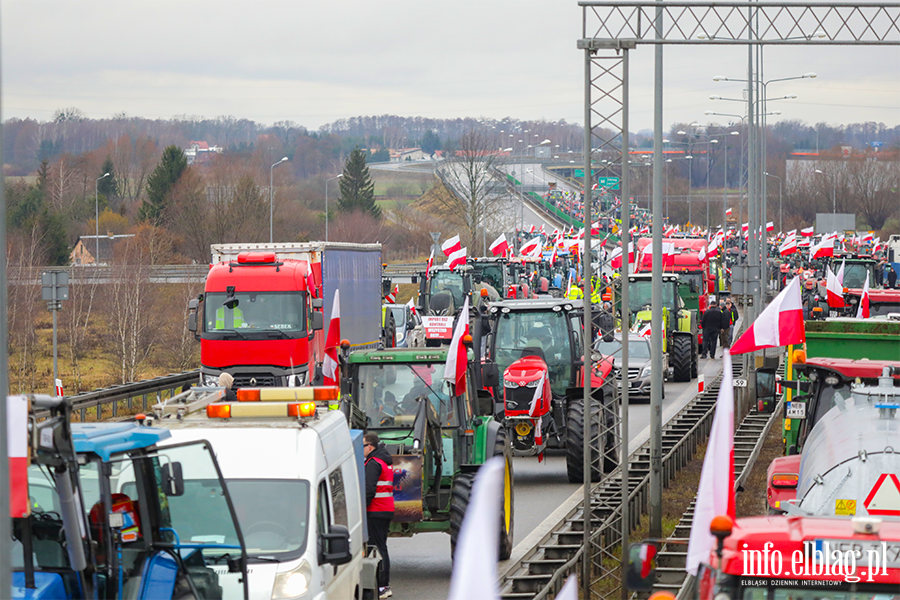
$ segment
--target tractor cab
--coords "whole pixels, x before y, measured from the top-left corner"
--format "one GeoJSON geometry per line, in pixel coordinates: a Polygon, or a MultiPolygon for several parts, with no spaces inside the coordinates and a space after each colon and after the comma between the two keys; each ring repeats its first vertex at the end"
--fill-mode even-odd
{"type": "MultiPolygon", "coordinates": [[[[222,598],[221,573],[246,580],[246,549],[236,515],[215,456],[207,442],[201,441],[162,446],[156,445],[171,436],[168,430],[142,425],[143,421],[108,423],[71,423],[71,406],[58,397],[38,396],[10,397],[8,403],[30,402],[28,425],[31,463],[17,493],[28,498],[26,510],[14,520],[12,549],[14,577],[13,598],[53,599],[174,598],[222,598]]],[[[247,583],[242,584],[243,598],[247,597],[247,583]]]]}

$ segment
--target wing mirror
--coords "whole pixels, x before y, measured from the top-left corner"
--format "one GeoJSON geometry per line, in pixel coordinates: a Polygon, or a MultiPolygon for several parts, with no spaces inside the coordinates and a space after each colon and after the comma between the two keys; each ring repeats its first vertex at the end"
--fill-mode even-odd
{"type": "Polygon", "coordinates": [[[773,412],[777,403],[776,390],[776,374],[774,368],[767,367],[757,368],[755,373],[756,377],[755,385],[757,405],[760,412],[769,413],[773,412]]]}
{"type": "Polygon", "coordinates": [[[184,495],[184,482],[182,466],[180,462],[171,462],[163,465],[161,472],[164,489],[166,496],[173,497],[178,497],[184,495]]]}
{"type": "Polygon", "coordinates": [[[312,331],[318,331],[324,329],[324,318],[323,313],[319,311],[312,312],[312,322],[311,327],[312,331]]]}
{"type": "Polygon", "coordinates": [[[334,566],[345,564],[353,559],[350,546],[350,534],[346,527],[339,525],[330,525],[328,533],[321,534],[322,545],[323,549],[322,558],[322,563],[336,565],[334,566]]]}

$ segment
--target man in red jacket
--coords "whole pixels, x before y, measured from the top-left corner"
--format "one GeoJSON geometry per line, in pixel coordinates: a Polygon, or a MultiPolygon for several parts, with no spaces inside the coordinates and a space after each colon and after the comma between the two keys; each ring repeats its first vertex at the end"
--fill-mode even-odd
{"type": "Polygon", "coordinates": [[[366,489],[366,499],[369,542],[377,547],[382,557],[382,568],[379,573],[378,582],[380,599],[390,598],[392,594],[389,583],[390,579],[390,562],[387,546],[389,527],[394,513],[392,457],[375,433],[369,432],[364,435],[364,442],[366,489]]]}

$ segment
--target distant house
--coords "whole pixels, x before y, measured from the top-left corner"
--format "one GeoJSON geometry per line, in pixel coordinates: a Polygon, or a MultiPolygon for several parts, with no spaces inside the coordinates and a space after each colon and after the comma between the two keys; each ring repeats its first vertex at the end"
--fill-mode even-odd
{"type": "Polygon", "coordinates": [[[422,160],[427,156],[420,148],[407,148],[405,149],[390,150],[390,162],[396,162],[422,160]]]}
{"type": "Polygon", "coordinates": [[[92,235],[80,236],[77,240],[70,254],[69,264],[76,265],[110,264],[114,256],[114,247],[116,242],[122,239],[134,237],[134,234],[109,234],[98,236],[92,235]],[[99,261],[94,257],[99,247],[99,261]]]}
{"type": "Polygon", "coordinates": [[[222,154],[223,148],[216,146],[210,146],[206,141],[191,141],[188,148],[183,151],[189,165],[196,164],[201,164],[207,161],[213,153],[222,154]]]}

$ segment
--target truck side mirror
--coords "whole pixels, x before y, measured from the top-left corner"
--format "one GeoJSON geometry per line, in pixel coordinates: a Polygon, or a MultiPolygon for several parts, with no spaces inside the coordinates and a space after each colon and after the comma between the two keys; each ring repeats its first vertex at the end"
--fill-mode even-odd
{"type": "Polygon", "coordinates": [[[654,544],[646,542],[630,544],[629,553],[629,559],[626,574],[626,586],[629,591],[647,592],[652,591],[656,576],[656,559],[657,549],[654,544]]]}
{"type": "Polygon", "coordinates": [[[484,363],[482,366],[482,379],[484,387],[489,388],[495,388],[499,386],[499,371],[497,363],[484,363]]]}
{"type": "Polygon", "coordinates": [[[339,525],[330,525],[328,533],[321,534],[322,544],[323,548],[322,563],[336,565],[334,566],[345,564],[353,559],[350,547],[350,534],[346,527],[339,525]]]}
{"type": "Polygon", "coordinates": [[[321,309],[323,306],[323,299],[321,298],[312,298],[311,301],[311,307],[314,309],[321,309]]]}
{"type": "Polygon", "coordinates": [[[311,327],[312,331],[318,331],[324,329],[324,320],[323,313],[319,311],[312,312],[312,325],[311,327]]]}
{"type": "Polygon", "coordinates": [[[162,481],[166,496],[173,497],[183,496],[184,492],[184,483],[182,466],[180,462],[171,462],[162,465],[162,481]]]}
{"type": "Polygon", "coordinates": [[[756,369],[756,380],[755,384],[757,405],[759,412],[769,413],[773,412],[777,403],[776,394],[776,374],[774,368],[766,367],[756,369]]]}
{"type": "Polygon", "coordinates": [[[192,332],[196,332],[198,328],[197,325],[197,315],[200,301],[197,299],[190,299],[188,306],[189,313],[188,318],[187,329],[192,332]]]}

